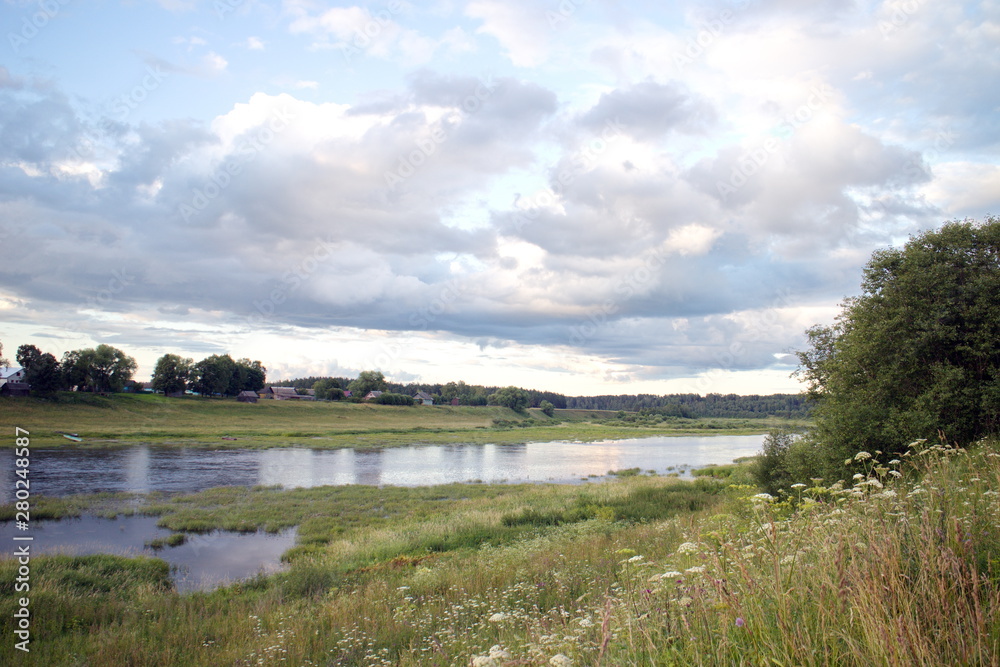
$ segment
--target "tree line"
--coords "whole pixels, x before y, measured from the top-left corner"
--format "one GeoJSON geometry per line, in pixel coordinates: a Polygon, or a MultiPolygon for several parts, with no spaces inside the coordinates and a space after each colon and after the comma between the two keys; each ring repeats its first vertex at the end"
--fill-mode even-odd
{"type": "MultiPolygon", "coordinates": [[[[31,344],[24,344],[18,347],[15,360],[25,371],[24,379],[36,396],[50,396],[61,390],[72,390],[100,393],[120,392],[137,384],[133,377],[138,365],[135,359],[118,348],[104,344],[91,348],[67,351],[61,360],[31,344]]],[[[264,387],[266,379],[266,369],[260,362],[247,359],[234,360],[228,355],[212,355],[198,362],[175,354],[165,354],[157,361],[152,380],[152,389],[168,394],[182,393],[188,389],[203,395],[234,396],[244,390],[258,391],[264,387]]],[[[10,363],[0,355],[0,366],[6,366],[10,363]]]]}
{"type": "Polygon", "coordinates": [[[607,395],[584,397],[572,397],[567,399],[567,407],[577,409],[608,410],[645,413],[688,418],[739,418],[748,419],[769,417],[806,418],[810,415],[812,406],[803,394],[744,395],[711,393],[707,395],[689,394],[654,395],[650,394],[628,395],[607,395]]]}

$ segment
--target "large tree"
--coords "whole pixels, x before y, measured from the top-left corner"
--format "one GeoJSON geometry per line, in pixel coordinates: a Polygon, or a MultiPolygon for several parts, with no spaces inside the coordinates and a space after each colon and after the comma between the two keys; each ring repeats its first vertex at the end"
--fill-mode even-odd
{"type": "Polygon", "coordinates": [[[136,360],[119,349],[102,343],[94,348],[65,352],[61,366],[65,384],[71,387],[76,386],[82,389],[98,392],[120,392],[131,378],[137,367],[136,360]]]}
{"type": "Polygon", "coordinates": [[[810,457],[830,474],[858,451],[881,451],[889,456],[903,452],[908,443],[919,438],[936,439],[941,432],[949,441],[967,444],[1000,430],[1000,219],[992,217],[981,223],[971,221],[947,223],[938,230],[915,236],[901,249],[878,250],[865,267],[861,295],[846,300],[834,325],[809,329],[810,350],[799,353],[801,377],[807,381],[810,395],[817,400],[815,428],[806,441],[814,448],[810,457]]]}
{"type": "Polygon", "coordinates": [[[152,388],[165,394],[182,393],[187,387],[194,363],[192,358],[184,358],[176,354],[168,353],[157,360],[152,377],[152,388]]]}
{"type": "Polygon", "coordinates": [[[235,361],[228,355],[211,355],[193,365],[190,385],[192,390],[202,395],[222,395],[231,392],[233,376],[237,370],[235,361]]]}
{"type": "Polygon", "coordinates": [[[530,403],[530,397],[527,391],[517,387],[512,386],[508,386],[497,391],[489,396],[488,401],[489,405],[496,405],[510,408],[519,412],[524,411],[530,403]]]}
{"type": "Polygon", "coordinates": [[[31,387],[31,391],[35,394],[43,396],[51,396],[62,386],[62,377],[58,360],[51,353],[44,353],[34,345],[25,344],[18,347],[16,360],[25,369],[25,380],[31,387]]]}
{"type": "Polygon", "coordinates": [[[362,371],[357,378],[349,384],[348,388],[352,391],[353,395],[361,398],[371,391],[385,391],[387,387],[387,382],[382,372],[378,371],[362,371]]]}

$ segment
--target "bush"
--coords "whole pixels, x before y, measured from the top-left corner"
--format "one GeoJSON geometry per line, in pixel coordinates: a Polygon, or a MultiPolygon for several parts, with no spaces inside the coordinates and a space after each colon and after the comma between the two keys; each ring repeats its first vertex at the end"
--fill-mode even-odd
{"type": "Polygon", "coordinates": [[[377,397],[375,402],[382,405],[388,405],[411,406],[416,405],[413,397],[407,395],[387,392],[377,397]]]}

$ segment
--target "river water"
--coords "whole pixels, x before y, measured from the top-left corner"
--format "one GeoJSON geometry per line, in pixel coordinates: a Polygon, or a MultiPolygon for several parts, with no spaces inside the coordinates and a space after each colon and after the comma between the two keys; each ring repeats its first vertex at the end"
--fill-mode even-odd
{"type": "MultiPolygon", "coordinates": [[[[286,488],[352,484],[412,486],[475,481],[490,482],[578,482],[583,478],[606,475],[610,471],[637,467],[661,474],[727,462],[758,453],[764,436],[718,436],[659,437],[591,442],[544,442],[521,444],[470,444],[407,446],[387,448],[323,450],[297,447],[254,450],[139,445],[104,449],[75,448],[31,449],[31,495],[61,496],[82,493],[115,492],[144,493],[154,491],[190,493],[217,486],[279,485],[286,488]]],[[[4,503],[13,501],[13,450],[0,450],[0,478],[4,503]]]]}
{"type": "MultiPolygon", "coordinates": [[[[220,486],[278,485],[286,488],[352,484],[413,486],[475,481],[576,483],[617,470],[633,468],[664,474],[724,463],[758,453],[764,436],[659,437],[591,442],[553,442],[514,444],[404,446],[389,448],[324,450],[297,447],[260,450],[220,449],[142,445],[110,449],[58,448],[54,449],[32,448],[30,459],[30,495],[64,496],[83,493],[114,492],[146,493],[150,492],[189,493],[220,486]]],[[[29,531],[20,531],[13,522],[0,522],[0,544],[25,544],[12,539],[31,535],[32,553],[152,555],[169,562],[177,591],[208,590],[224,582],[281,570],[280,555],[295,544],[295,528],[273,536],[262,532],[239,534],[217,531],[204,535],[188,535],[185,544],[154,551],[144,545],[151,540],[168,536],[171,532],[156,526],[157,517],[129,516],[112,520],[87,516],[59,521],[30,521],[29,531]]],[[[14,501],[14,458],[12,449],[0,450],[0,481],[4,503],[14,501]]]]}

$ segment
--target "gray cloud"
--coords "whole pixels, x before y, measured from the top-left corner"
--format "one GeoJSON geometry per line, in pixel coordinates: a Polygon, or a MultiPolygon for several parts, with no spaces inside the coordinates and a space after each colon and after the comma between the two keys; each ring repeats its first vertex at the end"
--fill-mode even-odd
{"type": "Polygon", "coordinates": [[[598,103],[580,117],[580,124],[586,128],[600,130],[612,121],[621,123],[626,133],[638,140],[651,140],[662,136],[671,130],[692,133],[703,132],[716,121],[716,114],[711,105],[677,83],[660,84],[653,81],[645,81],[624,89],[620,89],[602,95],[598,103]]]}

